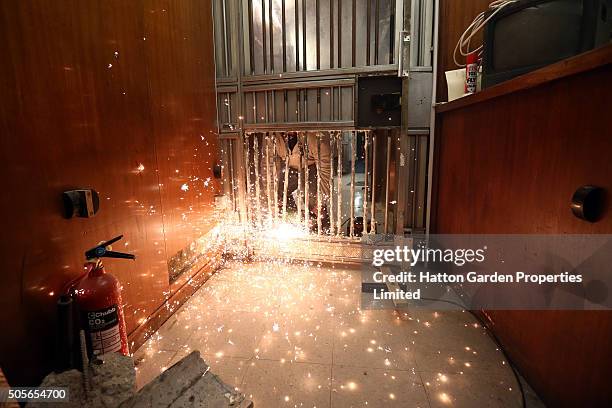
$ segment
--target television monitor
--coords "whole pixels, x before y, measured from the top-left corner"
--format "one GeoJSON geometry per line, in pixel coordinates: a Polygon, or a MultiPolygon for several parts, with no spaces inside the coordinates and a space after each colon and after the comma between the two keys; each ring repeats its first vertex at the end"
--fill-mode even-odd
{"type": "Polygon", "coordinates": [[[610,42],[612,30],[612,0],[520,0],[505,7],[489,20],[485,28],[484,37],[482,87],[485,88],[534,70],[544,66],[589,50],[610,42]]]}

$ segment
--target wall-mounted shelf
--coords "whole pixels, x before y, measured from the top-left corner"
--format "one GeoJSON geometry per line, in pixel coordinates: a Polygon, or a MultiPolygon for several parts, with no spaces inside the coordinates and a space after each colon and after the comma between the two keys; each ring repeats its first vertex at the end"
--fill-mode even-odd
{"type": "Polygon", "coordinates": [[[478,93],[454,100],[450,102],[436,104],[436,113],[442,113],[462,108],[471,105],[484,102],[501,96],[535,87],[539,85],[607,65],[612,63],[612,44],[599,48],[567,59],[550,65],[483,90],[478,93]]]}

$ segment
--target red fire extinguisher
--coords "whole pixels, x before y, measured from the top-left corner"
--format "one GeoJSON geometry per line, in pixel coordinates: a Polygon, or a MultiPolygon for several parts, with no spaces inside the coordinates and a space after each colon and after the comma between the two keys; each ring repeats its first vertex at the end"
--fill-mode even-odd
{"type": "Polygon", "coordinates": [[[109,246],[123,237],[119,236],[86,251],[85,276],[79,280],[74,289],[74,294],[82,328],[85,334],[89,357],[111,352],[120,352],[125,355],[129,354],[127,335],[122,305],[121,288],[120,282],[111,274],[105,271],[100,258],[134,259],[136,255],[112,251],[109,246]]]}

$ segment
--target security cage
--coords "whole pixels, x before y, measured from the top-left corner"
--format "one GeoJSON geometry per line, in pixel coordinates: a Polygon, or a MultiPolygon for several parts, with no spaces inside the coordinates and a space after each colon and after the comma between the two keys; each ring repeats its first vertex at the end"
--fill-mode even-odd
{"type": "Polygon", "coordinates": [[[401,235],[424,232],[426,228],[426,207],[432,83],[432,39],[433,1],[427,0],[241,0],[214,0],[218,119],[224,175],[224,190],[229,202],[231,219],[253,231],[272,231],[280,225],[298,226],[309,236],[344,241],[375,234],[401,235]],[[399,77],[399,90],[360,98],[359,81],[399,77]],[[390,101],[401,107],[401,112],[386,115],[394,120],[364,126],[357,113],[388,106],[390,101]]]}

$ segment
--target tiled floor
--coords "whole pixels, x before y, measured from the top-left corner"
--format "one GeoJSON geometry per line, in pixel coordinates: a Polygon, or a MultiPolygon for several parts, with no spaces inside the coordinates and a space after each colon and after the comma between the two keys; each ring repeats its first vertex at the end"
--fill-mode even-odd
{"type": "Polygon", "coordinates": [[[407,314],[388,310],[359,310],[361,274],[355,270],[321,267],[289,266],[283,263],[231,263],[211,278],[136,354],[139,387],[143,385],[192,350],[199,350],[216,374],[251,398],[257,408],[292,407],[521,407],[521,398],[516,382],[502,354],[474,318],[467,312],[411,311],[407,314]]]}

